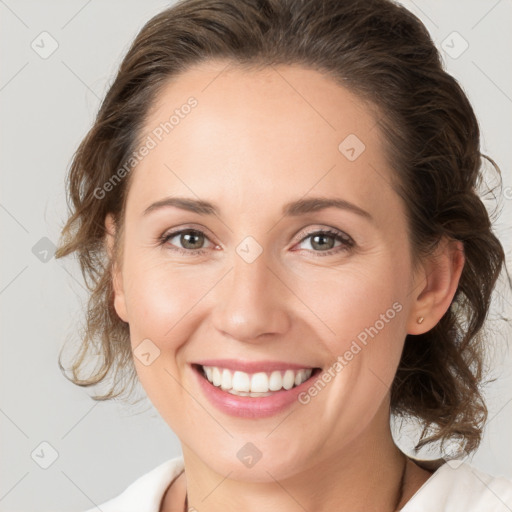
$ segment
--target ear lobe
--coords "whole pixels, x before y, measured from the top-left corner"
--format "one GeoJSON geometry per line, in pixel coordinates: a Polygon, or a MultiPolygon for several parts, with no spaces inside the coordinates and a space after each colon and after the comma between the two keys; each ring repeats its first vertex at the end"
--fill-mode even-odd
{"type": "Polygon", "coordinates": [[[430,330],[439,322],[450,306],[457,289],[464,265],[465,260],[463,242],[456,240],[449,240],[445,238],[439,244],[435,253],[424,263],[422,271],[415,283],[414,291],[417,295],[408,319],[408,334],[421,334],[430,330]]]}
{"type": "Polygon", "coordinates": [[[122,271],[118,267],[118,263],[115,259],[114,250],[114,244],[116,231],[116,227],[113,215],[110,212],[105,219],[105,227],[106,231],[105,236],[105,244],[109,259],[112,263],[112,280],[114,296],[114,307],[118,315],[124,322],[128,322],[127,315],[124,291],[122,275],[122,271]]]}

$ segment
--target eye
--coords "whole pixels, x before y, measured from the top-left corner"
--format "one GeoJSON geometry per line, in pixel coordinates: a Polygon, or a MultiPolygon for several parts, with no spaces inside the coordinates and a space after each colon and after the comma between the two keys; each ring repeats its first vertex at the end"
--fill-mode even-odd
{"type": "MultiPolygon", "coordinates": [[[[167,232],[158,238],[159,244],[179,253],[185,255],[192,256],[205,254],[210,249],[215,246],[204,232],[198,229],[187,228],[169,232],[167,232]],[[210,242],[211,246],[204,248],[205,241],[210,242]]],[[[309,247],[304,249],[314,252],[319,256],[326,256],[350,250],[355,244],[351,237],[340,231],[329,229],[324,229],[311,232],[302,238],[298,245],[302,244],[309,239],[309,247]]]]}
{"type": "Polygon", "coordinates": [[[313,252],[319,253],[318,256],[325,256],[334,254],[351,249],[355,244],[351,237],[339,231],[330,229],[323,229],[325,230],[320,230],[310,233],[303,238],[299,244],[301,244],[308,240],[310,248],[305,248],[308,250],[313,250],[313,252]],[[338,246],[335,245],[337,241],[340,242],[338,246]]]}
{"type": "Polygon", "coordinates": [[[168,245],[171,250],[175,250],[182,254],[193,255],[198,255],[206,253],[208,251],[202,247],[205,241],[209,241],[209,238],[202,231],[195,229],[188,228],[166,233],[159,238],[160,245],[168,245]],[[171,243],[173,239],[177,239],[177,241],[182,247],[175,246],[176,242],[171,243]]]}

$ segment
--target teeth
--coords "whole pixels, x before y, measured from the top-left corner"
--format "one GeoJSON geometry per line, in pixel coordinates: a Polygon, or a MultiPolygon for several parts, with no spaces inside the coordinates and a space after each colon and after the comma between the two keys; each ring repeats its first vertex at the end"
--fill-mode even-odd
{"type": "Polygon", "coordinates": [[[281,372],[279,371],[275,371],[271,373],[269,381],[269,389],[272,391],[277,391],[281,389],[282,387],[282,379],[281,372]]]}
{"type": "MultiPolygon", "coordinates": [[[[246,372],[235,371],[233,375],[232,384],[232,389],[238,391],[242,391],[247,392],[251,391],[250,386],[250,377],[246,372]]],[[[225,372],[229,372],[230,370],[224,369],[225,372]]]]}
{"type": "Polygon", "coordinates": [[[212,370],[213,370],[212,381],[215,386],[220,386],[221,384],[222,379],[221,374],[219,368],[215,367],[213,367],[212,370]]]}
{"type": "Polygon", "coordinates": [[[287,390],[291,389],[294,385],[295,377],[295,373],[291,370],[286,370],[286,371],[283,378],[283,387],[287,390]]]}
{"type": "Polygon", "coordinates": [[[267,374],[263,372],[259,372],[252,375],[251,380],[251,392],[269,392],[269,386],[268,382],[269,380],[267,374]]]}
{"type": "Polygon", "coordinates": [[[271,392],[278,391],[282,389],[288,390],[299,385],[311,377],[312,372],[312,368],[296,370],[289,369],[285,371],[261,372],[250,374],[240,371],[233,371],[223,368],[203,366],[207,378],[213,385],[231,393],[243,396],[269,396],[271,392]]]}
{"type": "Polygon", "coordinates": [[[232,376],[230,371],[226,369],[223,369],[222,374],[221,389],[226,390],[228,390],[232,388],[232,376]]]}

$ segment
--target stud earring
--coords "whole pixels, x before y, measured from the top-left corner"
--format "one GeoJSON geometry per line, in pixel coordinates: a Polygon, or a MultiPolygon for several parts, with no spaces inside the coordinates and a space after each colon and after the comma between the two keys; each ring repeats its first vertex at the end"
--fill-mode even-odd
{"type": "Polygon", "coordinates": [[[417,323],[420,324],[424,321],[424,317],[418,317],[417,319],[417,323]]]}

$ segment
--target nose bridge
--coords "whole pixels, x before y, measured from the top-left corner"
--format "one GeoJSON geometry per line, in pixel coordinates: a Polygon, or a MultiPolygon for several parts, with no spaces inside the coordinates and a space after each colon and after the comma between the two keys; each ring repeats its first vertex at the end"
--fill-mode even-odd
{"type": "Polygon", "coordinates": [[[219,288],[215,307],[214,322],[216,328],[223,333],[241,341],[247,341],[256,340],[261,334],[284,333],[289,326],[289,315],[284,295],[285,287],[275,275],[265,254],[261,253],[254,259],[253,247],[247,246],[242,242],[233,255],[232,264],[232,270],[219,288]]]}

